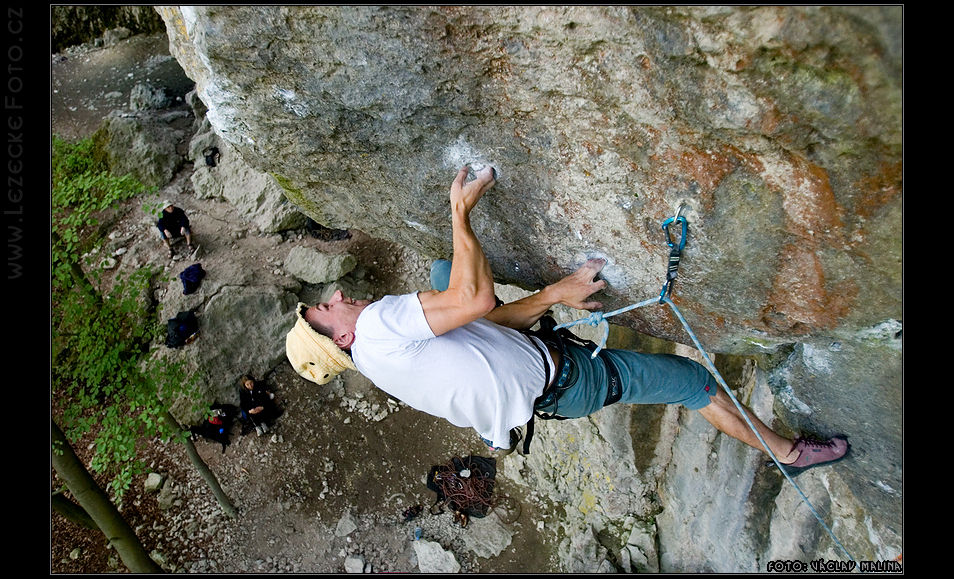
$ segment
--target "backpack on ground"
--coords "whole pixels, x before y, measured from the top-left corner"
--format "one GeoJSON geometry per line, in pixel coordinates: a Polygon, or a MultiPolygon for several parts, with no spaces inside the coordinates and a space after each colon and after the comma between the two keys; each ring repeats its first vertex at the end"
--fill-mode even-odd
{"type": "Polygon", "coordinates": [[[171,348],[180,348],[194,341],[198,336],[198,319],[192,311],[184,311],[178,313],[176,317],[168,320],[167,325],[167,330],[166,345],[171,348]]]}
{"type": "Polygon", "coordinates": [[[209,416],[202,423],[193,426],[189,429],[194,440],[201,437],[217,442],[222,445],[222,452],[224,453],[227,446],[231,444],[230,438],[232,427],[234,420],[238,414],[238,408],[233,405],[216,403],[210,406],[212,411],[209,416]]]}
{"type": "Polygon", "coordinates": [[[206,165],[210,167],[215,167],[218,163],[220,155],[219,149],[216,147],[207,147],[202,153],[205,159],[206,165]]]}

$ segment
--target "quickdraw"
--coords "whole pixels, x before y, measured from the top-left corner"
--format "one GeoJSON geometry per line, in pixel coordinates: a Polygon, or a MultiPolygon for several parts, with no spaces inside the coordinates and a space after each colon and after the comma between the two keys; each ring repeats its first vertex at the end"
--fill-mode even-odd
{"type": "Polygon", "coordinates": [[[659,298],[659,303],[663,303],[664,298],[670,297],[672,290],[672,283],[677,277],[679,263],[681,258],[681,254],[685,246],[688,234],[688,221],[680,214],[684,206],[680,205],[674,217],[667,218],[662,224],[662,228],[666,234],[667,244],[670,248],[670,252],[668,262],[666,280],[662,287],[659,298]],[[670,233],[669,226],[674,223],[681,224],[682,228],[678,247],[673,241],[670,233]]]}
{"type": "Polygon", "coordinates": [[[678,267],[688,234],[688,220],[680,215],[685,205],[680,205],[674,216],[663,221],[662,228],[666,234],[666,242],[670,249],[666,279],[658,298],[653,298],[606,313],[596,312],[575,321],[557,325],[554,329],[558,330],[580,324],[597,325],[604,324],[602,339],[592,354],[594,359],[605,346],[609,330],[609,325],[606,318],[654,303],[667,304],[678,318],[704,360],[707,367],[738,409],[745,421],[776,465],[835,543],[850,560],[854,560],[813,506],[807,497],[789,474],[749,419],[747,414],[716,368],[677,307],[671,300],[672,282],[676,279],[678,267]],[[681,226],[681,234],[678,244],[674,243],[670,234],[669,227],[674,223],[681,226]]]}

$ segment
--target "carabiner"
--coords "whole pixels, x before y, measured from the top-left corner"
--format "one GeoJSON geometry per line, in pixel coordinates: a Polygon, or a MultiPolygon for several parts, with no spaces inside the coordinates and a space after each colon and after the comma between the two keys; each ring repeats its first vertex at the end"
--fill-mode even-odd
{"type": "Polygon", "coordinates": [[[682,227],[681,236],[679,243],[678,250],[680,253],[684,248],[687,236],[688,222],[684,217],[678,215],[674,217],[667,218],[662,225],[662,229],[666,232],[667,244],[671,249],[675,247],[671,237],[669,229],[669,225],[675,222],[677,224],[681,223],[682,227]]]}
{"type": "Polygon", "coordinates": [[[663,303],[665,297],[671,295],[672,287],[672,283],[677,277],[678,266],[681,258],[681,253],[685,246],[688,230],[688,223],[686,219],[679,214],[684,206],[680,206],[674,217],[668,218],[663,222],[662,227],[666,234],[667,244],[670,248],[670,252],[668,262],[666,280],[662,287],[659,298],[659,303],[663,303]],[[673,223],[682,224],[682,231],[678,246],[673,242],[670,232],[669,226],[673,223]]]}

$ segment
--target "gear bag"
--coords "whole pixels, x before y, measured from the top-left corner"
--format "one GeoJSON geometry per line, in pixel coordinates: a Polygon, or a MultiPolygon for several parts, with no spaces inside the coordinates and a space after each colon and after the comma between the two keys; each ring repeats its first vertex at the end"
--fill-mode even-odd
{"type": "Polygon", "coordinates": [[[220,155],[219,149],[216,147],[209,147],[203,150],[203,155],[205,159],[206,165],[210,167],[215,167],[218,163],[220,155]]]}
{"type": "Polygon", "coordinates": [[[176,317],[168,320],[167,325],[167,329],[166,346],[173,348],[180,348],[194,341],[198,336],[198,319],[192,311],[184,311],[178,313],[176,317]]]}

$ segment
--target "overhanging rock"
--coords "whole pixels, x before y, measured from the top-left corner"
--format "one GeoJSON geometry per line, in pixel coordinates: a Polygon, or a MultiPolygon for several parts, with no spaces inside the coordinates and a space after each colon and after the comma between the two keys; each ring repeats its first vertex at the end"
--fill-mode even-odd
{"type": "MultiPolygon", "coordinates": [[[[435,257],[449,256],[451,244],[447,189],[458,167],[465,162],[492,163],[499,168],[500,182],[475,212],[474,223],[498,280],[537,288],[574,270],[588,255],[608,258],[606,307],[618,307],[659,293],[668,252],[660,225],[682,203],[691,229],[674,295],[706,345],[717,351],[743,353],[901,319],[901,7],[442,7],[205,6],[158,8],[169,31],[171,50],[196,85],[214,131],[259,171],[270,174],[307,215],[328,226],[360,229],[435,257]]],[[[662,309],[628,313],[616,322],[662,337],[685,342],[677,321],[662,309]]]]}

